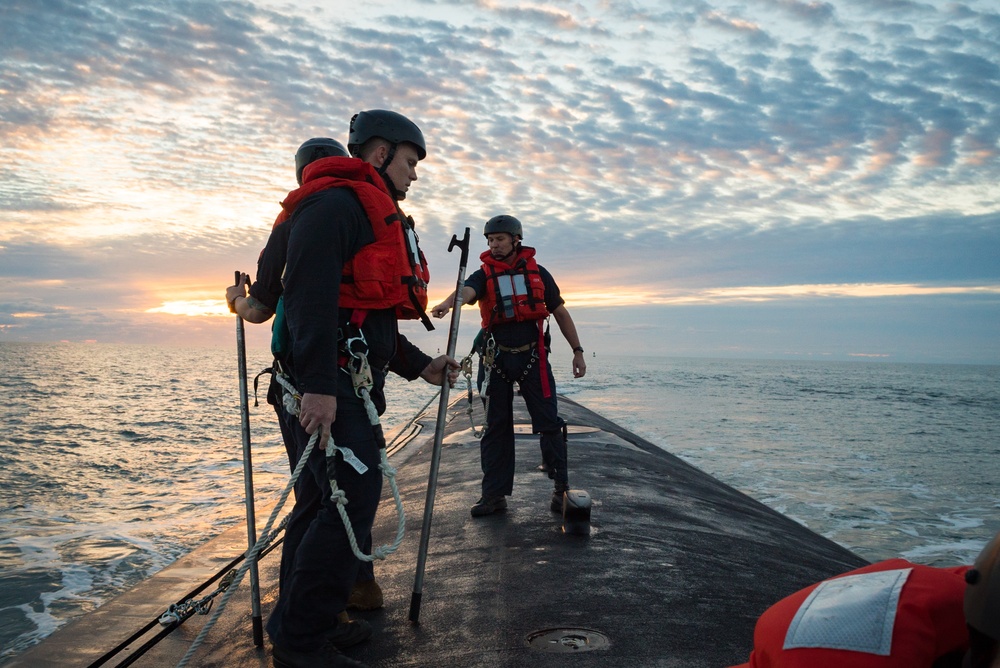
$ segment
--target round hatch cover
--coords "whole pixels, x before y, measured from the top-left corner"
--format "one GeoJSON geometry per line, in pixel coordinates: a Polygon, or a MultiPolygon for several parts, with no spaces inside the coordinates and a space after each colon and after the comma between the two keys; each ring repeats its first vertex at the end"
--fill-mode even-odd
{"type": "Polygon", "coordinates": [[[609,638],[601,633],[590,629],[574,628],[559,628],[537,631],[527,635],[527,643],[531,649],[544,652],[571,653],[603,649],[607,648],[610,644],[609,638]]]}

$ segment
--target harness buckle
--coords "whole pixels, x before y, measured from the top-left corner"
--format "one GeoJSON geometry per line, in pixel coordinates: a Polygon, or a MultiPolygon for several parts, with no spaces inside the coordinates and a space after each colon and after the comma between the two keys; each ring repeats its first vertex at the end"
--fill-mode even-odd
{"type": "Polygon", "coordinates": [[[497,345],[491,333],[486,342],[485,350],[483,356],[483,360],[484,364],[487,368],[492,367],[495,361],[496,351],[497,345]]]}
{"type": "Polygon", "coordinates": [[[352,354],[353,359],[348,362],[355,394],[360,398],[364,398],[363,391],[370,391],[374,384],[373,376],[367,356],[364,353],[352,354]]]}
{"type": "Polygon", "coordinates": [[[350,356],[356,358],[360,356],[366,356],[369,349],[363,333],[359,327],[355,335],[347,337],[344,342],[344,349],[350,356]]]}
{"type": "Polygon", "coordinates": [[[348,327],[349,334],[344,337],[343,342],[342,353],[346,358],[346,365],[350,373],[355,393],[359,398],[364,398],[363,391],[370,391],[374,385],[374,381],[370,365],[367,356],[369,349],[366,339],[362,330],[352,322],[348,327]]]}

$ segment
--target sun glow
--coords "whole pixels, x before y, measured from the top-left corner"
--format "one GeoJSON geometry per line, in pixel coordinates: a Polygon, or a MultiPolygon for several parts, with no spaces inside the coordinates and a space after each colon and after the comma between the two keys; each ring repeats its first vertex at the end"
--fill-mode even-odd
{"type": "Polygon", "coordinates": [[[761,302],[775,301],[784,299],[849,297],[855,298],[902,297],[910,296],[1000,294],[1000,285],[970,286],[933,286],[914,284],[798,284],[773,286],[742,286],[666,291],[627,289],[620,288],[600,291],[585,288],[579,290],[567,289],[564,293],[570,308],[642,305],[686,305],[761,302]]]}
{"type": "Polygon", "coordinates": [[[189,300],[177,300],[165,301],[159,306],[147,309],[145,313],[197,317],[232,317],[225,302],[218,299],[191,299],[189,300]]]}

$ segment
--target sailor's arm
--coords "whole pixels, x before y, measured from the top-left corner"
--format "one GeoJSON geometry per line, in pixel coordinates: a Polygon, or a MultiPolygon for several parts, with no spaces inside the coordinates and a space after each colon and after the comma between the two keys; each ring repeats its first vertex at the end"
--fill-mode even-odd
{"type": "Polygon", "coordinates": [[[249,275],[241,274],[240,283],[228,287],[226,293],[226,299],[230,309],[246,321],[257,324],[265,322],[273,315],[273,311],[262,303],[246,293],[246,288],[249,284],[249,275]]]}
{"type": "Polygon", "coordinates": [[[583,377],[586,372],[586,362],[584,356],[584,352],[574,323],[570,314],[564,305],[560,305],[552,313],[561,332],[566,340],[573,349],[574,354],[573,361],[573,367],[574,377],[583,377]]]}
{"type": "Polygon", "coordinates": [[[446,355],[441,355],[436,358],[432,358],[406,339],[402,334],[397,334],[397,350],[389,366],[389,370],[409,380],[413,380],[419,377],[436,386],[441,386],[445,375],[448,379],[450,388],[454,386],[461,366],[457,361],[446,355]]]}
{"type": "MultiPolygon", "coordinates": [[[[453,292],[443,301],[431,309],[431,313],[437,318],[441,318],[449,313],[454,303],[455,297],[455,291],[451,291],[453,292]]],[[[462,305],[474,303],[476,295],[476,291],[472,288],[468,286],[463,286],[461,295],[462,299],[462,305]]]]}

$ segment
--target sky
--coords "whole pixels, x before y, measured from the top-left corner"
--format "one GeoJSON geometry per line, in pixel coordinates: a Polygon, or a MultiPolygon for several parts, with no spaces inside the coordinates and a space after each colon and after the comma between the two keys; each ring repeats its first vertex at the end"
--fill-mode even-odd
{"type": "MultiPolygon", "coordinates": [[[[346,139],[350,116],[363,109],[390,108],[411,117],[422,129],[429,150],[403,207],[414,219],[431,268],[431,304],[442,300],[456,285],[460,261],[448,241],[471,227],[473,259],[485,248],[481,226],[499,212],[518,216],[525,228],[524,241],[558,281],[589,357],[605,354],[1000,364],[1000,6],[995,1],[593,0],[570,2],[431,0],[301,3],[213,0],[3,0],[0,11],[0,341],[234,345],[236,319],[225,309],[224,292],[237,269],[252,273],[281,201],[294,186],[294,151],[310,136],[346,139]]],[[[447,349],[448,320],[432,332],[405,321],[403,333],[430,353],[447,349]]],[[[459,354],[478,328],[478,309],[463,308],[459,354]]],[[[266,347],[269,326],[247,325],[248,346],[266,347]]],[[[554,354],[569,362],[570,348],[557,334],[554,354]]]]}

